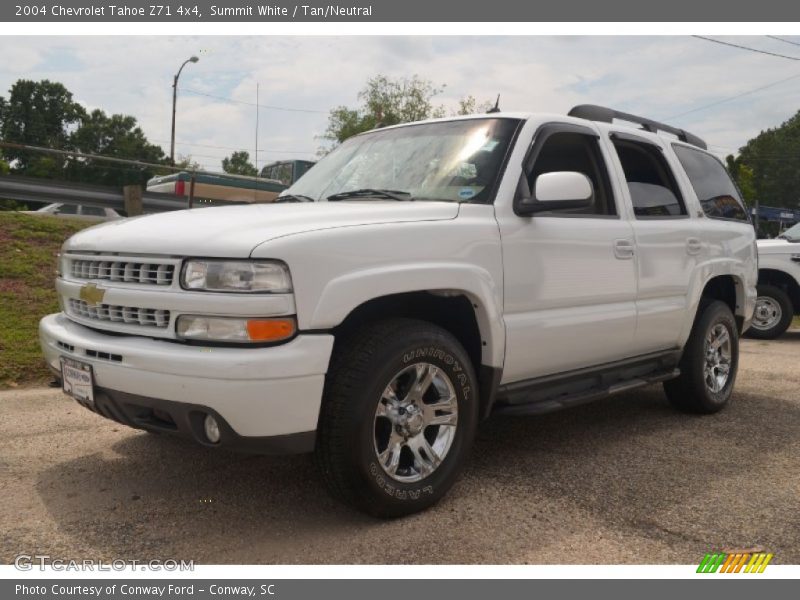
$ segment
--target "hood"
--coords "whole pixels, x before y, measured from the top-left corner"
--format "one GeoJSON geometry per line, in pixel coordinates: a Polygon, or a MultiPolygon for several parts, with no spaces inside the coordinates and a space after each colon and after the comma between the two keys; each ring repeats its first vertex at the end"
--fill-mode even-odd
{"type": "Polygon", "coordinates": [[[757,241],[758,250],[760,254],[800,253],[800,243],[794,243],[784,239],[763,239],[757,241]]]}
{"type": "Polygon", "coordinates": [[[325,229],[391,223],[453,219],[458,215],[459,204],[450,202],[342,201],[332,202],[242,205],[184,210],[113,221],[89,228],[74,235],[65,244],[64,251],[107,252],[236,258],[247,258],[255,247],[267,241],[295,234],[325,229]]]}

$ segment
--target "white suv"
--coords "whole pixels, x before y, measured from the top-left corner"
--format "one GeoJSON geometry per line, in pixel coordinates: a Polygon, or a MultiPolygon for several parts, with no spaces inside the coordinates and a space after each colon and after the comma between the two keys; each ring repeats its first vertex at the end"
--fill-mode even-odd
{"type": "Polygon", "coordinates": [[[760,339],[774,339],[783,334],[791,324],[794,315],[800,314],[800,224],[796,224],[775,240],[758,240],[759,264],[758,296],[752,326],[748,332],[748,336],[760,339]]]}
{"type": "Polygon", "coordinates": [[[272,205],[233,206],[147,216],[84,230],[65,242],[57,285],[64,312],[43,318],[40,329],[45,357],[69,393],[89,409],[134,428],[185,435],[203,445],[266,452],[315,452],[325,481],[336,496],[373,515],[398,517],[430,506],[447,492],[464,462],[479,422],[493,413],[534,414],[566,407],[639,386],[663,381],[667,397],[679,410],[714,413],[729,403],[737,369],[739,335],[749,326],[755,305],[757,273],[754,232],[738,194],[721,163],[691,134],[656,122],[596,106],[580,106],[568,115],[502,113],[422,122],[375,130],[349,139],[311,169],[272,205]],[[619,120],[634,122],[642,129],[616,125],[619,120]]]}

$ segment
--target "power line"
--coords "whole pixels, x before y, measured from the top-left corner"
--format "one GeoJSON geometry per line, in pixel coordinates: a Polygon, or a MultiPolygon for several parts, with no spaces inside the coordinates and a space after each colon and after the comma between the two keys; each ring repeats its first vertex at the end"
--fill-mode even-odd
{"type": "Polygon", "coordinates": [[[800,73],[794,75],[741,93],[712,102],[666,118],[663,120],[669,120],[674,119],[728,102],[775,86],[788,81],[800,78],[800,73]]]}
{"type": "Polygon", "coordinates": [[[270,105],[265,105],[252,102],[242,101],[227,97],[215,95],[188,88],[182,87],[178,90],[192,94],[233,103],[251,106],[256,106],[271,110],[278,110],[292,112],[328,114],[329,111],[289,107],[270,105]]]}
{"type": "Polygon", "coordinates": [[[741,49],[762,54],[773,56],[795,61],[800,61],[800,57],[795,57],[771,52],[750,47],[723,41],[698,35],[693,35],[692,37],[711,42],[727,46],[741,49]]]}
{"type": "MultiPolygon", "coordinates": [[[[184,141],[176,141],[176,145],[199,147],[215,149],[230,150],[236,151],[243,150],[243,147],[236,147],[197,143],[192,143],[184,141]]],[[[309,154],[313,155],[316,151],[308,150],[310,151],[278,149],[259,149],[258,152],[285,154],[309,154]]],[[[168,143],[170,140],[149,139],[153,142],[168,143]]]]}
{"type": "Polygon", "coordinates": [[[791,45],[800,46],[800,43],[785,39],[781,37],[769,35],[765,36],[767,37],[776,40],[784,42],[791,45]]]}

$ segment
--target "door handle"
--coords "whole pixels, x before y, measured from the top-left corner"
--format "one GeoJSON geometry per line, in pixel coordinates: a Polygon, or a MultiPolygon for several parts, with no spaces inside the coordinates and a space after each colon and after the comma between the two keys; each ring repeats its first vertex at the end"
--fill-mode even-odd
{"type": "Polygon", "coordinates": [[[616,258],[621,259],[631,259],[634,255],[634,245],[632,241],[628,239],[618,239],[614,241],[614,253],[616,258]]]}
{"type": "Polygon", "coordinates": [[[696,255],[700,253],[702,249],[702,243],[700,239],[696,238],[688,238],[686,244],[687,253],[690,255],[696,255]]]}

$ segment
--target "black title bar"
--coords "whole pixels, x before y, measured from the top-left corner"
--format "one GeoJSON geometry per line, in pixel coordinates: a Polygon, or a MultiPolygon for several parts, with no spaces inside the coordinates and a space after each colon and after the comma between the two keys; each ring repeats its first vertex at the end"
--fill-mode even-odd
{"type": "MultiPolygon", "coordinates": [[[[639,0],[573,0],[569,2],[502,0],[347,0],[331,3],[303,0],[299,2],[243,0],[114,0],[110,2],[95,0],[13,0],[0,3],[0,21],[5,22],[261,22],[692,22],[775,22],[790,23],[800,21],[800,4],[783,0],[761,0],[757,2],[738,0],[671,0],[667,2],[643,2],[639,0]]],[[[793,29],[787,25],[787,35],[793,29]]]]}

